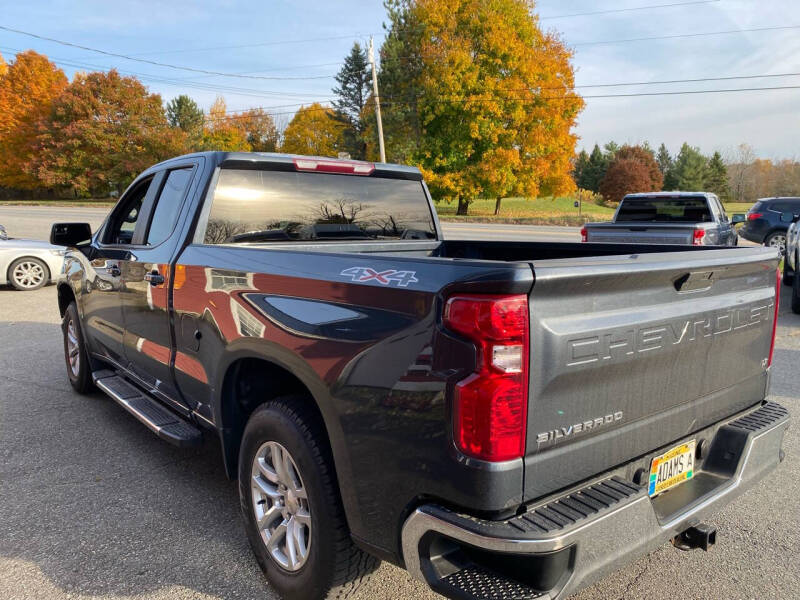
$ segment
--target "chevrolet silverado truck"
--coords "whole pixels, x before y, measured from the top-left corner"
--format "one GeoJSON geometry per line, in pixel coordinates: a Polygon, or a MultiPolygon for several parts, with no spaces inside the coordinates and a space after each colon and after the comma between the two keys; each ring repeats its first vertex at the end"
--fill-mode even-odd
{"type": "MultiPolygon", "coordinates": [[[[252,549],[270,584],[286,599],[343,598],[358,587],[382,560],[391,561],[448,598],[563,598],[670,540],[684,550],[713,545],[717,531],[703,521],[778,466],[789,413],[767,396],[777,315],[778,257],[776,249],[621,244],[455,241],[443,239],[431,197],[417,168],[288,155],[210,152],[177,157],[147,169],[134,181],[96,233],[80,222],[54,224],[51,239],[69,248],[58,287],[67,375],[78,393],[100,389],[163,440],[183,446],[218,439],[227,474],[239,482],[242,515],[252,549]]],[[[665,569],[664,580],[683,576],[665,569]]]]}
{"type": "Polygon", "coordinates": [[[581,230],[582,242],[640,243],[730,246],[738,245],[738,236],[734,224],[744,222],[744,215],[734,215],[733,219],[729,218],[717,196],[713,194],[700,192],[651,192],[625,195],[610,222],[587,223],[581,230]]]}

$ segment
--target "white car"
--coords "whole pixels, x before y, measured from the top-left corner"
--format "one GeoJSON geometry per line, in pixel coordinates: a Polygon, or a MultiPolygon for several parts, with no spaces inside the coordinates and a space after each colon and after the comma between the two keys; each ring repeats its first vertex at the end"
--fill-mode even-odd
{"type": "Polygon", "coordinates": [[[21,239],[15,239],[8,236],[5,229],[0,225],[0,285],[9,284],[19,290],[35,290],[56,279],[61,272],[65,250],[44,241],[21,239]]]}

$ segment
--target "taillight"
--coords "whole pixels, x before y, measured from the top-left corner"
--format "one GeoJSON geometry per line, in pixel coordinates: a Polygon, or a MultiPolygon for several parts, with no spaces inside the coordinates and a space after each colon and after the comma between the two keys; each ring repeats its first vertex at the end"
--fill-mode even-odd
{"type": "Polygon", "coordinates": [[[446,327],[469,338],[475,345],[477,352],[476,371],[455,385],[453,419],[454,441],[463,454],[490,461],[502,461],[522,457],[525,452],[528,388],[529,326],[528,297],[524,295],[457,295],[447,300],[443,319],[446,327]]]}
{"type": "Polygon", "coordinates": [[[581,228],[580,232],[581,238],[581,242],[587,242],[588,238],[587,230],[585,226],[581,228]]]}
{"type": "Polygon", "coordinates": [[[694,229],[693,234],[692,245],[703,245],[703,241],[705,237],[705,233],[706,233],[704,229],[694,229]]]}
{"type": "Polygon", "coordinates": [[[750,221],[758,219],[763,217],[763,213],[747,213],[746,217],[748,221],[750,221]]]}
{"type": "Polygon", "coordinates": [[[777,328],[781,287],[782,274],[780,269],[776,269],[776,284],[775,305],[773,327],[771,344],[769,353],[768,364],[767,366],[770,367],[772,363],[774,351],[777,328]]]}
{"type": "Polygon", "coordinates": [[[360,175],[370,175],[375,169],[375,165],[369,162],[312,158],[294,158],[293,162],[296,170],[301,171],[308,171],[360,175]]]}

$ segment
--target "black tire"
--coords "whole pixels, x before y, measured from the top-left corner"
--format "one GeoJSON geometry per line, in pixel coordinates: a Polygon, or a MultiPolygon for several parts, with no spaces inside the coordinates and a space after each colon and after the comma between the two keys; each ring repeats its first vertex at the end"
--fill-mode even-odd
{"type": "Polygon", "coordinates": [[[784,286],[792,286],[794,278],[794,272],[788,268],[788,259],[784,256],[783,272],[782,281],[784,286]]]}
{"type": "Polygon", "coordinates": [[[800,314],[800,277],[795,276],[792,283],[791,302],[791,306],[792,312],[796,314],[800,314]]]}
{"type": "Polygon", "coordinates": [[[76,304],[73,300],[67,307],[62,322],[63,343],[65,360],[69,381],[73,388],[80,394],[88,394],[95,389],[91,375],[91,368],[88,355],[81,328],[76,304]],[[75,338],[77,345],[77,369],[73,369],[73,364],[71,360],[71,354],[76,348],[70,348],[70,338],[75,338]],[[72,323],[72,329],[69,328],[72,323]]]}
{"type": "Polygon", "coordinates": [[[302,396],[288,396],[271,401],[255,410],[249,419],[242,439],[239,458],[239,480],[240,502],[249,541],[259,563],[269,582],[283,598],[294,600],[317,600],[346,598],[356,591],[380,564],[379,560],[364,552],[354,545],[347,525],[333,467],[332,457],[323,427],[315,413],[308,408],[312,399],[302,396]],[[257,454],[266,442],[276,442],[288,451],[306,492],[311,520],[307,557],[299,570],[291,571],[281,566],[268,550],[257,525],[251,486],[253,481],[252,469],[257,454]]]}
{"type": "Polygon", "coordinates": [[[50,277],[49,267],[44,262],[39,259],[31,257],[24,257],[18,259],[11,263],[7,273],[7,279],[11,286],[20,291],[31,291],[39,289],[49,283],[50,277]],[[30,265],[36,275],[37,279],[35,280],[17,276],[17,268],[30,265]]]}
{"type": "Polygon", "coordinates": [[[785,252],[785,245],[786,231],[774,231],[767,235],[764,241],[763,245],[767,247],[771,246],[774,239],[779,236],[783,236],[784,240],[784,249],[780,251],[782,256],[785,252]]]}

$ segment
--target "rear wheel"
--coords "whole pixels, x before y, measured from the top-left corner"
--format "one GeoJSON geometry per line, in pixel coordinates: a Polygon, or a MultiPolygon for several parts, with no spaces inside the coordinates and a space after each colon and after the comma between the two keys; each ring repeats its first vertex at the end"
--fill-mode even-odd
{"type": "Polygon", "coordinates": [[[301,600],[317,600],[348,597],[378,567],[379,561],[356,547],[351,539],[337,485],[330,451],[319,419],[307,407],[311,399],[301,396],[289,396],[272,401],[257,409],[249,419],[242,439],[239,463],[240,501],[249,541],[258,561],[268,580],[283,598],[301,600]]]}
{"type": "Polygon", "coordinates": [[[41,288],[48,283],[50,275],[47,265],[42,261],[38,259],[29,257],[18,259],[10,265],[8,275],[8,280],[15,289],[23,291],[29,291],[41,288]]]}
{"type": "Polygon", "coordinates": [[[765,246],[777,248],[782,256],[785,254],[786,244],[786,236],[785,232],[780,231],[776,231],[768,235],[765,240],[764,243],[765,246]]]}

